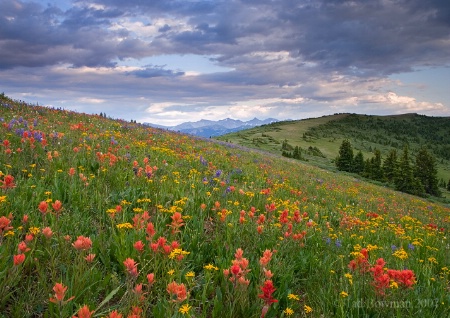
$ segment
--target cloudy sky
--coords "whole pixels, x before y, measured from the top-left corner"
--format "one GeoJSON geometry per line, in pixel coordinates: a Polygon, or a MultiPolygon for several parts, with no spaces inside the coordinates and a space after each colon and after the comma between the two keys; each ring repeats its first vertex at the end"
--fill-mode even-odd
{"type": "Polygon", "coordinates": [[[38,0],[32,1],[0,0],[0,91],[15,99],[89,113],[104,112],[111,117],[168,125],[189,121],[230,118],[245,120],[255,118],[300,119],[344,112],[384,115],[413,112],[435,116],[450,116],[450,1],[444,0],[142,0],[38,0]]]}

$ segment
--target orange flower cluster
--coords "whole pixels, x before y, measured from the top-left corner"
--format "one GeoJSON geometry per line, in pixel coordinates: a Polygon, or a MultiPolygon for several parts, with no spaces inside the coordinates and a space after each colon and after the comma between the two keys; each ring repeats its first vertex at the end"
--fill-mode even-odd
{"type": "Polygon", "coordinates": [[[351,260],[348,266],[350,270],[354,271],[358,269],[361,273],[364,273],[369,271],[370,265],[368,261],[368,253],[367,249],[363,248],[359,253],[354,253],[356,254],[355,259],[351,260]]]}
{"type": "Polygon", "coordinates": [[[3,232],[5,232],[13,228],[10,224],[11,224],[11,220],[8,218],[4,216],[1,216],[0,219],[0,238],[3,234],[3,232]]]}
{"type": "Polygon", "coordinates": [[[259,298],[263,299],[264,303],[261,314],[261,318],[264,318],[269,309],[270,305],[274,303],[279,301],[271,296],[276,290],[271,279],[273,275],[271,271],[266,268],[268,264],[271,260],[273,255],[272,251],[267,249],[263,252],[263,256],[261,257],[259,262],[262,267],[265,276],[265,280],[263,284],[260,288],[263,293],[258,295],[259,298]]]}
{"type": "Polygon", "coordinates": [[[4,176],[3,180],[0,180],[0,183],[2,183],[2,186],[0,188],[5,189],[10,189],[15,187],[16,186],[14,182],[14,178],[13,176],[8,174],[4,176]]]}
{"type": "Polygon", "coordinates": [[[235,258],[232,262],[231,267],[223,271],[225,277],[228,278],[230,275],[229,279],[233,284],[234,288],[238,284],[242,286],[248,286],[250,282],[245,276],[251,270],[248,269],[249,261],[243,257],[243,251],[241,248],[237,248],[235,255],[235,258]]]}
{"type": "Polygon", "coordinates": [[[137,263],[131,258],[127,258],[123,263],[125,266],[127,273],[131,275],[132,277],[136,278],[138,275],[137,263]]]}
{"type": "Polygon", "coordinates": [[[187,295],[188,295],[186,288],[186,287],[183,283],[179,284],[174,281],[173,281],[167,285],[167,291],[169,294],[172,302],[181,302],[187,299],[187,295]]]}
{"type": "Polygon", "coordinates": [[[72,244],[76,250],[81,250],[81,251],[90,249],[92,246],[92,242],[90,238],[89,237],[79,236],[78,236],[77,240],[72,244]]]}
{"type": "Polygon", "coordinates": [[[260,259],[260,261],[259,261],[261,266],[266,267],[268,263],[269,263],[271,259],[273,254],[271,250],[266,249],[263,253],[263,255],[260,259]]]}
{"type": "Polygon", "coordinates": [[[183,219],[181,213],[177,212],[175,212],[171,217],[172,221],[171,224],[167,225],[173,230],[171,231],[172,235],[180,232],[179,228],[184,225],[183,219]]]}
{"type": "MultiPolygon", "coordinates": [[[[48,210],[49,206],[47,202],[45,201],[41,201],[38,206],[39,211],[43,214],[41,215],[45,215],[49,212],[48,210]]],[[[57,200],[53,203],[52,202],[52,207],[54,211],[54,212],[57,216],[60,212],[62,208],[62,204],[61,201],[57,200]]]]}
{"type": "MultiPolygon", "coordinates": [[[[397,270],[391,269],[385,270],[386,263],[383,258],[377,259],[375,265],[369,268],[368,257],[366,256],[363,258],[359,257],[357,260],[352,260],[348,266],[353,270],[358,269],[363,273],[367,272],[367,268],[372,274],[373,280],[372,284],[376,290],[377,294],[384,296],[386,291],[390,286],[391,282],[394,282],[399,285],[405,288],[411,288],[416,282],[416,278],[414,272],[411,270],[406,269],[402,270],[397,270]]],[[[360,251],[364,256],[367,252],[363,253],[364,248],[360,251]]]]}
{"type": "Polygon", "coordinates": [[[55,293],[53,298],[52,296],[49,300],[49,301],[59,305],[64,305],[76,297],[73,296],[66,300],[64,300],[66,292],[66,290],[69,288],[61,283],[56,283],[53,288],[54,293],[55,293]]]}
{"type": "Polygon", "coordinates": [[[80,308],[77,314],[79,315],[77,316],[79,317],[75,316],[71,318],[91,318],[95,311],[90,311],[89,307],[86,305],[84,305],[84,306],[80,308]]]}
{"type": "Polygon", "coordinates": [[[265,305],[269,305],[273,303],[278,302],[278,300],[273,298],[272,294],[274,293],[276,289],[274,286],[272,281],[270,280],[266,280],[263,285],[260,288],[263,293],[258,295],[258,297],[264,300],[265,304],[265,305]]]}

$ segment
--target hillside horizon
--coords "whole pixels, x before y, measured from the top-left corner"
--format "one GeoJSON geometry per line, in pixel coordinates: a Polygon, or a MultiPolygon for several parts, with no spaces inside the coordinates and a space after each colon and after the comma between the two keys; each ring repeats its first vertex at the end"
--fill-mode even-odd
{"type": "Polygon", "coordinates": [[[337,113],[333,115],[326,115],[321,117],[279,122],[216,137],[216,139],[252,148],[265,150],[282,156],[283,152],[292,152],[295,147],[299,147],[305,162],[330,170],[337,170],[334,161],[338,154],[341,143],[346,139],[350,141],[356,153],[361,151],[365,158],[371,158],[376,150],[380,151],[384,159],[390,150],[395,150],[400,154],[404,146],[408,146],[411,152],[417,152],[419,148],[424,147],[428,149],[436,159],[438,168],[438,176],[441,181],[447,183],[450,179],[450,134],[450,117],[431,116],[421,115],[414,113],[387,115],[369,115],[349,113],[337,113]]]}

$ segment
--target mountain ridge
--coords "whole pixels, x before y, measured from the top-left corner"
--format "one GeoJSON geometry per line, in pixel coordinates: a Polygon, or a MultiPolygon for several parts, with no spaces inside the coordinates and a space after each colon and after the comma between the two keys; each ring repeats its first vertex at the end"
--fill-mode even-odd
{"type": "Polygon", "coordinates": [[[229,133],[236,132],[242,130],[273,123],[280,121],[274,118],[269,118],[262,120],[255,118],[245,121],[229,118],[221,119],[216,121],[212,120],[203,119],[193,122],[192,121],[186,122],[173,126],[164,126],[145,122],[144,125],[150,126],[156,128],[166,129],[179,132],[202,137],[214,137],[229,133]]]}

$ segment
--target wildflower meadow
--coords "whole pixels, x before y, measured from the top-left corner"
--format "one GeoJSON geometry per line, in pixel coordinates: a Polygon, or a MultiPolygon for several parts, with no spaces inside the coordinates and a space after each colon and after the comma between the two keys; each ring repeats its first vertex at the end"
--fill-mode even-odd
{"type": "Polygon", "coordinates": [[[196,138],[125,121],[26,104],[6,98],[0,99],[0,317],[159,317],[422,317],[450,317],[450,211],[449,207],[287,159],[209,140],[196,138]]]}

